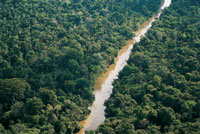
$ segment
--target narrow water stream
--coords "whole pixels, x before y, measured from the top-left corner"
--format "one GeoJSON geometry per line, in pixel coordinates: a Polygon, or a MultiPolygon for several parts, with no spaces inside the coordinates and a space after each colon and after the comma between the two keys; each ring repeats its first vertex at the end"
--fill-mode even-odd
{"type": "Polygon", "coordinates": [[[152,22],[156,21],[154,20],[158,18],[159,18],[161,14],[163,9],[167,8],[171,4],[171,0],[164,0],[164,2],[160,9],[159,13],[155,16],[150,19],[142,25],[141,26],[135,33],[136,35],[133,39],[128,42],[126,46],[125,46],[119,51],[118,55],[115,59],[115,64],[110,65],[110,66],[107,71],[107,72],[104,73],[96,80],[94,88],[95,88],[94,94],[95,96],[95,100],[92,105],[92,106],[88,108],[92,111],[91,112],[87,119],[79,123],[85,127],[77,134],[84,134],[86,130],[96,130],[101,123],[104,122],[105,118],[105,112],[104,112],[106,108],[104,105],[105,100],[107,100],[110,96],[112,92],[113,87],[112,84],[114,80],[118,78],[118,74],[124,67],[126,65],[132,50],[134,43],[139,42],[140,40],[145,34],[152,25],[152,22]]]}

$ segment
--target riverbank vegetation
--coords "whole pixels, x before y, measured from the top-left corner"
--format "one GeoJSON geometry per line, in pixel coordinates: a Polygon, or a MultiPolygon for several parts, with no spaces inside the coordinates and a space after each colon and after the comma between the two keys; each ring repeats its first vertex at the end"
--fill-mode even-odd
{"type": "Polygon", "coordinates": [[[106,69],[109,64],[113,63],[114,57],[122,46],[125,45],[127,40],[134,36],[133,32],[137,29],[139,25],[151,17],[158,9],[162,0],[128,0],[124,1],[114,0],[24,0],[1,0],[0,3],[0,93],[0,133],[5,134],[51,134],[55,133],[60,134],[65,133],[69,134],[78,132],[80,128],[78,124],[89,112],[88,107],[94,99],[92,94],[94,82],[97,76],[106,69]]]}
{"type": "Polygon", "coordinates": [[[128,60],[128,64],[119,75],[119,79],[115,80],[114,85],[113,93],[110,99],[105,103],[106,107],[106,120],[95,133],[112,134],[158,134],[162,133],[169,134],[195,134],[200,133],[200,0],[172,0],[172,3],[169,8],[165,10],[160,19],[154,23],[152,28],[148,32],[146,36],[141,41],[134,46],[130,59],[128,60]]]}

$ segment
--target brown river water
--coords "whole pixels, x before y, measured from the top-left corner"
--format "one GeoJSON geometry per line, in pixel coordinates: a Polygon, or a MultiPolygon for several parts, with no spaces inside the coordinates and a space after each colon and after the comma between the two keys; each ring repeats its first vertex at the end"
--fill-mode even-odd
{"type": "Polygon", "coordinates": [[[96,81],[94,86],[95,90],[94,92],[95,98],[95,100],[92,105],[92,106],[88,108],[92,111],[91,112],[87,119],[79,123],[84,127],[79,133],[76,134],[84,134],[86,130],[96,130],[100,124],[104,122],[105,118],[105,112],[104,112],[106,108],[104,105],[104,103],[110,96],[112,92],[113,86],[112,84],[114,80],[118,78],[118,75],[119,73],[124,67],[127,63],[127,59],[128,60],[131,53],[132,48],[135,43],[140,41],[140,40],[151,27],[153,22],[160,17],[161,14],[163,9],[167,8],[171,4],[171,0],[164,0],[164,1],[160,9],[159,13],[155,16],[151,18],[143,24],[140,27],[135,33],[135,37],[134,37],[126,43],[128,44],[121,48],[121,49],[118,54],[118,55],[115,59],[115,64],[111,64],[105,73],[102,74],[96,81]]]}

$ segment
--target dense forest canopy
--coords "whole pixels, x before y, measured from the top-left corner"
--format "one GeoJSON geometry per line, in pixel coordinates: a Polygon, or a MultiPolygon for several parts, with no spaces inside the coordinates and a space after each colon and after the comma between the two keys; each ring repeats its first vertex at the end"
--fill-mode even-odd
{"type": "Polygon", "coordinates": [[[130,59],[128,60],[128,64],[119,75],[119,79],[114,82],[114,86],[113,93],[110,99],[105,103],[106,107],[106,122],[100,126],[96,133],[111,134],[158,134],[162,133],[167,134],[200,134],[200,0],[172,0],[172,3],[169,8],[165,10],[159,20],[154,23],[152,28],[148,32],[146,36],[138,43],[134,47],[130,59]]]}
{"type": "Polygon", "coordinates": [[[122,46],[125,45],[127,40],[134,36],[133,32],[145,21],[157,12],[162,0],[64,0],[1,0],[0,3],[0,133],[5,134],[60,134],[65,133],[69,134],[78,132],[80,129],[78,122],[84,119],[89,112],[88,107],[91,103],[93,99],[92,91],[95,79],[102,72],[114,61],[114,57],[122,46]]]}

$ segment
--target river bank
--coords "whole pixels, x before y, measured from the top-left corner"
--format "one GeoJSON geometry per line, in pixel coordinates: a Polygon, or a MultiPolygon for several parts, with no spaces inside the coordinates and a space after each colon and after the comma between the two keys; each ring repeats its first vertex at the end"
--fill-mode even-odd
{"type": "Polygon", "coordinates": [[[165,0],[159,11],[159,13],[155,16],[151,18],[143,24],[140,27],[135,33],[136,36],[128,42],[126,46],[125,46],[119,51],[118,55],[115,59],[115,64],[110,65],[107,71],[108,72],[103,73],[102,76],[97,79],[95,83],[95,89],[94,93],[95,97],[95,100],[92,106],[88,108],[92,111],[88,117],[85,121],[79,123],[85,127],[77,134],[84,134],[84,131],[89,130],[93,130],[97,129],[100,124],[105,120],[105,114],[104,110],[107,108],[104,105],[105,100],[107,100],[110,96],[112,93],[113,86],[112,84],[114,80],[118,78],[118,75],[119,73],[124,67],[127,63],[127,59],[128,60],[131,53],[132,48],[135,43],[140,41],[140,40],[145,34],[152,25],[152,24],[155,20],[155,19],[159,18],[162,12],[162,10],[169,6],[171,2],[171,0],[165,0]]]}

